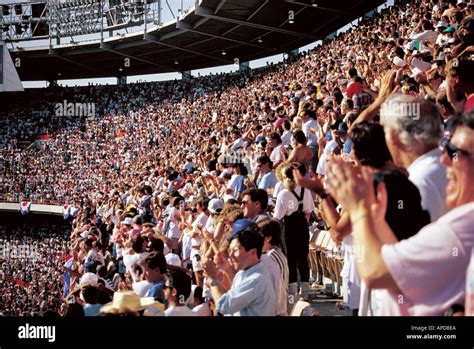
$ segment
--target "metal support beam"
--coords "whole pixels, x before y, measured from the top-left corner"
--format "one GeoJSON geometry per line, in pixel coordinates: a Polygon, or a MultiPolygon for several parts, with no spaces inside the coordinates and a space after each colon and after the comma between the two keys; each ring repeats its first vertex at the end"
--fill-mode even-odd
{"type": "Polygon", "coordinates": [[[310,4],[297,1],[298,0],[284,0],[285,3],[288,3],[297,5],[310,7],[316,10],[322,10],[340,14],[343,15],[352,15],[352,13],[347,11],[339,10],[326,7],[319,6],[319,5],[315,7],[310,4]]]}
{"type": "Polygon", "coordinates": [[[226,64],[232,64],[233,62],[232,60],[224,59],[220,57],[216,56],[209,55],[205,53],[192,50],[182,47],[163,42],[161,38],[162,37],[157,37],[153,35],[147,35],[145,39],[151,42],[155,42],[157,44],[172,48],[189,53],[202,56],[209,58],[213,60],[216,60],[224,62],[226,64]]]}
{"type": "Polygon", "coordinates": [[[258,6],[249,17],[248,16],[246,20],[247,22],[249,21],[270,1],[268,0],[266,0],[262,2],[261,5],[258,6]]]}
{"type": "Polygon", "coordinates": [[[272,31],[284,34],[293,36],[304,37],[315,41],[319,39],[317,36],[309,34],[292,31],[259,24],[247,22],[231,18],[224,17],[218,16],[213,14],[213,10],[206,7],[199,6],[195,8],[196,15],[197,15],[214,19],[221,21],[237,24],[239,24],[251,27],[268,31],[272,31]]]}
{"type": "Polygon", "coordinates": [[[261,45],[254,44],[250,42],[246,42],[221,36],[222,35],[217,35],[199,31],[193,29],[193,26],[185,22],[179,21],[177,24],[177,28],[187,31],[207,36],[209,36],[213,38],[224,40],[236,43],[243,45],[255,47],[260,49],[273,50],[275,49],[261,45]]]}
{"type": "Polygon", "coordinates": [[[214,13],[215,14],[217,14],[222,7],[226,2],[226,0],[221,0],[217,5],[215,8],[214,13]]]}
{"type": "Polygon", "coordinates": [[[124,57],[132,59],[137,61],[155,66],[159,68],[168,70],[171,68],[168,66],[164,66],[151,61],[147,60],[134,56],[117,51],[116,51],[112,45],[105,43],[101,43],[101,44],[100,48],[106,51],[111,52],[124,57]]]}
{"type": "MultiPolygon", "coordinates": [[[[50,54],[51,56],[62,60],[71,64],[73,64],[81,67],[90,71],[92,71],[102,76],[104,72],[103,70],[101,71],[98,70],[88,66],[84,64],[78,63],[77,61],[73,60],[67,58],[57,54],[52,50],[50,54]]],[[[115,74],[113,73],[109,73],[107,70],[107,74],[108,73],[112,76],[115,74]]]]}

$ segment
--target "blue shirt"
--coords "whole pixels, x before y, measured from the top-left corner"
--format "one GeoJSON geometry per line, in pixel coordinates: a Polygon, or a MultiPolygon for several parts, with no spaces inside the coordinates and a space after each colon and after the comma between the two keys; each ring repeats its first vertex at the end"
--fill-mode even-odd
{"type": "Polygon", "coordinates": [[[266,190],[269,189],[273,189],[275,186],[277,182],[277,180],[274,171],[270,171],[270,172],[262,176],[257,188],[266,190]]]}
{"type": "Polygon", "coordinates": [[[156,283],[153,284],[146,294],[146,297],[152,297],[159,302],[164,304],[165,302],[164,291],[163,289],[165,284],[165,280],[161,280],[156,283]]]}
{"type": "Polygon", "coordinates": [[[345,153],[350,154],[352,149],[352,140],[348,137],[344,143],[344,145],[343,149],[345,153]]]}
{"type": "Polygon", "coordinates": [[[231,289],[220,298],[216,303],[216,310],[223,315],[244,316],[275,316],[277,312],[277,296],[270,275],[263,264],[260,262],[246,270],[242,270],[237,273],[233,280],[231,289]]]}
{"type": "Polygon", "coordinates": [[[100,314],[100,310],[103,306],[103,304],[85,304],[83,307],[85,316],[99,316],[100,314]]]}

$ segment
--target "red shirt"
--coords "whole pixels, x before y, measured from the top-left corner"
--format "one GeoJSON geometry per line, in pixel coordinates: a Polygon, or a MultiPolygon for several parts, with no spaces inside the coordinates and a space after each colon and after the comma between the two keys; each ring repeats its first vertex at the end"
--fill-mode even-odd
{"type": "Polygon", "coordinates": [[[348,86],[347,91],[346,89],[346,94],[348,98],[352,99],[353,95],[356,94],[360,94],[362,91],[362,87],[361,83],[357,82],[351,82],[348,86]]]}
{"type": "Polygon", "coordinates": [[[474,109],[474,95],[471,95],[466,101],[464,109],[465,114],[473,109],[474,109]]]}

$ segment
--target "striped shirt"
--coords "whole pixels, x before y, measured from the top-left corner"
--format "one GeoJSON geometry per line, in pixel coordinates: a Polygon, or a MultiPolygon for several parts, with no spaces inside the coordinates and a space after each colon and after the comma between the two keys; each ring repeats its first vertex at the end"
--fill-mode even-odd
{"type": "Polygon", "coordinates": [[[278,315],[286,315],[287,299],[287,292],[289,280],[289,271],[287,258],[284,254],[279,247],[275,247],[270,250],[266,252],[267,256],[277,264],[280,270],[280,276],[281,274],[280,282],[280,286],[278,292],[278,315]]]}

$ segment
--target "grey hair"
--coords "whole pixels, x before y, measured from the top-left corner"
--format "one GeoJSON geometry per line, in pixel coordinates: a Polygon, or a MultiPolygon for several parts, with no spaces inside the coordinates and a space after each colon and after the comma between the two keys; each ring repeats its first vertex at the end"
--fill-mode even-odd
{"type": "Polygon", "coordinates": [[[397,133],[401,143],[417,152],[422,153],[437,146],[443,134],[441,112],[437,105],[424,99],[411,96],[401,95],[395,95],[387,99],[383,104],[381,110],[381,122],[386,130],[389,129],[393,130],[397,133]]]}

